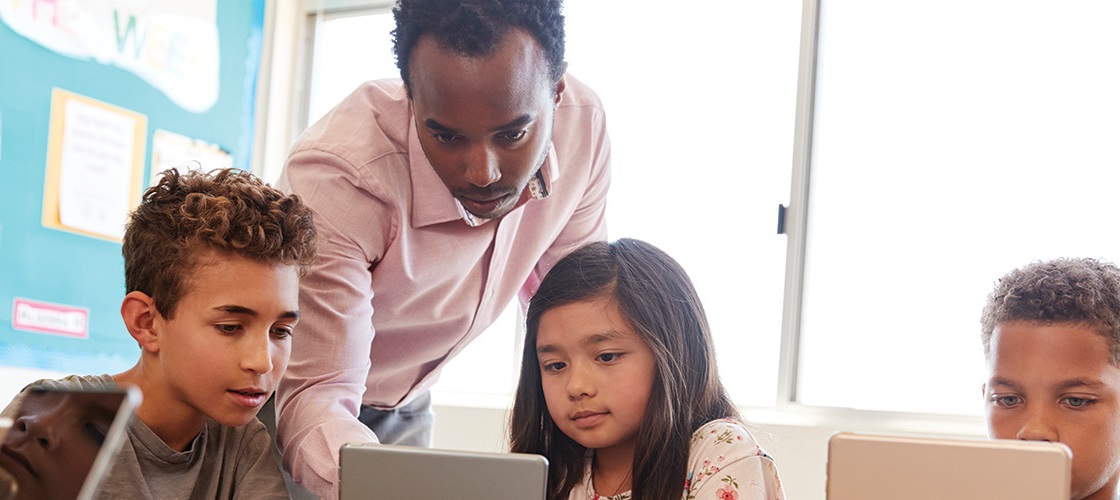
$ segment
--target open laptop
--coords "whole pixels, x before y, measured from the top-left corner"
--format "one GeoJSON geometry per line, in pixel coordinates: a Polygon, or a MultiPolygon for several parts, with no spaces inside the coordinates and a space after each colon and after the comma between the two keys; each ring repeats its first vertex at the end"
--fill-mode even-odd
{"type": "Polygon", "coordinates": [[[104,479],[108,474],[127,435],[127,427],[141,399],[140,391],[134,387],[115,390],[69,390],[43,388],[26,390],[14,415],[9,415],[0,448],[0,498],[59,498],[93,499],[104,479]]]}
{"type": "Polygon", "coordinates": [[[430,498],[543,500],[546,495],[548,463],[545,457],[533,454],[458,451],[367,443],[343,445],[340,450],[340,500],[371,499],[430,498]]]}
{"type": "Polygon", "coordinates": [[[876,435],[841,432],[833,435],[829,441],[826,496],[827,500],[944,500],[1070,500],[1071,454],[1067,447],[1059,443],[1008,440],[952,439],[876,435]]]}

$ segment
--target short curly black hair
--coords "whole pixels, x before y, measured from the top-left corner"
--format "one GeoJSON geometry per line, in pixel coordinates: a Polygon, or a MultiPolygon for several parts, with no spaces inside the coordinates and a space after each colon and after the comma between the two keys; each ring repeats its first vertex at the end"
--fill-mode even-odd
{"type": "Polygon", "coordinates": [[[169,318],[173,317],[177,303],[187,291],[188,279],[208,251],[216,251],[272,265],[298,265],[302,274],[313,262],[316,254],[316,234],[311,211],[296,195],[287,194],[269,186],[247,171],[231,168],[209,172],[193,171],[182,173],[174,169],[163,172],[158,182],[144,192],[140,205],[130,214],[122,244],[126,292],[141,291],[152,297],[159,312],[169,318]]]}
{"type": "Polygon", "coordinates": [[[418,40],[425,35],[432,35],[439,46],[469,57],[490,55],[511,29],[524,29],[536,39],[546,56],[552,81],[558,83],[564,70],[565,34],[561,0],[399,0],[393,10],[396,26],[392,33],[397,64],[406,90],[411,97],[409,71],[410,55],[418,40]]]}
{"type": "Polygon", "coordinates": [[[991,355],[991,340],[995,329],[1002,323],[1020,321],[1047,323],[1074,323],[1094,328],[1109,341],[1110,361],[1120,367],[1120,269],[1115,264],[1091,258],[1060,258],[1055,260],[1036,262],[1010,272],[1001,278],[995,288],[989,295],[982,316],[982,340],[986,357],[991,355]]]}

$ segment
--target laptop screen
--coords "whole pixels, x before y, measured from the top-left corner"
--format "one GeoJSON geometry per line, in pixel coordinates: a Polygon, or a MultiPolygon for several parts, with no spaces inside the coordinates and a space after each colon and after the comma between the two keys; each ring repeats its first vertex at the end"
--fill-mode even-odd
{"type": "Polygon", "coordinates": [[[106,390],[66,390],[39,388],[29,388],[25,392],[17,410],[10,416],[11,424],[0,448],[0,498],[31,499],[91,499],[111,467],[116,453],[125,439],[128,423],[141,399],[137,389],[106,390]]]}
{"type": "Polygon", "coordinates": [[[543,500],[546,494],[548,463],[546,458],[541,455],[487,452],[458,451],[376,444],[346,444],[340,450],[340,500],[370,499],[437,498],[543,500]]]}
{"type": "Polygon", "coordinates": [[[829,442],[827,473],[827,500],[834,500],[982,500],[1068,500],[1070,496],[1071,454],[1066,446],[1059,443],[1005,440],[955,439],[842,433],[833,434],[829,442]]]}

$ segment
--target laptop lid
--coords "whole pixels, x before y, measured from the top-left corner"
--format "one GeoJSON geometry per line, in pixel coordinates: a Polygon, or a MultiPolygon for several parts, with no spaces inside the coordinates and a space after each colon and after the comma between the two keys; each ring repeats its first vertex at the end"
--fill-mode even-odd
{"type": "Polygon", "coordinates": [[[548,463],[545,457],[533,454],[458,451],[367,443],[343,445],[340,450],[340,500],[417,498],[508,499],[521,500],[544,499],[546,495],[548,463]]]}
{"type": "Polygon", "coordinates": [[[25,392],[17,410],[11,417],[11,425],[0,447],[0,483],[7,481],[8,485],[0,484],[0,495],[4,494],[13,482],[16,499],[68,499],[91,500],[112,467],[116,454],[126,438],[128,425],[141,399],[139,390],[135,388],[107,390],[32,388],[25,392]]]}
{"type": "Polygon", "coordinates": [[[829,440],[826,496],[827,500],[943,500],[1070,500],[1071,454],[1069,448],[1059,443],[1007,440],[974,440],[874,435],[842,432],[833,435],[829,440]]]}

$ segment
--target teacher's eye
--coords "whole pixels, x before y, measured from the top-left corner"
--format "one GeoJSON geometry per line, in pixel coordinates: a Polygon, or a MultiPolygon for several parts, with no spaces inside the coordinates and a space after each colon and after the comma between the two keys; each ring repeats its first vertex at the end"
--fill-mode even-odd
{"type": "Polygon", "coordinates": [[[516,131],[506,132],[502,133],[502,138],[507,141],[512,142],[516,142],[522,140],[527,134],[527,130],[524,129],[516,131]]]}
{"type": "Polygon", "coordinates": [[[436,133],[431,136],[437,141],[442,144],[447,144],[455,141],[459,137],[455,134],[445,133],[436,133]]]}

